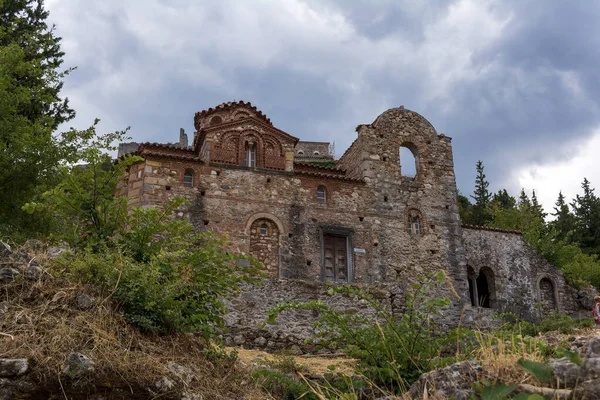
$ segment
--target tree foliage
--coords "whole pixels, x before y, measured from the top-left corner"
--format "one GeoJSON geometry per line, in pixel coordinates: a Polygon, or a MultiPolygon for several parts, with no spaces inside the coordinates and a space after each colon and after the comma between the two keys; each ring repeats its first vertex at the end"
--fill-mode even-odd
{"type": "Polygon", "coordinates": [[[583,193],[575,197],[571,204],[572,211],[561,191],[559,194],[552,215],[555,219],[547,223],[547,214],[538,200],[534,190],[530,198],[522,188],[518,200],[511,196],[506,189],[502,189],[490,196],[487,189],[489,185],[483,172],[483,165],[480,160],[477,164],[477,175],[475,192],[471,197],[476,201],[472,206],[466,197],[459,195],[459,206],[461,221],[467,224],[481,224],[492,227],[523,232],[524,239],[550,262],[562,270],[569,281],[574,284],[591,284],[600,288],[600,205],[600,200],[595,194],[590,182],[585,177],[582,183],[583,193]]]}
{"type": "Polygon", "coordinates": [[[25,0],[0,0],[0,188],[0,228],[5,231],[19,229],[34,229],[42,225],[28,218],[21,211],[21,206],[54,183],[57,176],[57,167],[62,162],[72,161],[74,155],[70,143],[71,135],[55,135],[54,131],[58,125],[73,118],[75,112],[69,107],[67,99],[59,97],[64,78],[71,70],[60,70],[64,54],[60,49],[60,38],[55,35],[54,28],[46,25],[48,13],[43,6],[43,1],[25,0]]]}

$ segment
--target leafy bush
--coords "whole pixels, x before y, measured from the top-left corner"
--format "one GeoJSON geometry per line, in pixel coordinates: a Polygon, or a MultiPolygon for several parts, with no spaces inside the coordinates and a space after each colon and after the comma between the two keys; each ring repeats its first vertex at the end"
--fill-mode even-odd
{"type": "Polygon", "coordinates": [[[317,339],[320,346],[329,346],[342,349],[348,356],[358,360],[357,372],[376,386],[398,392],[402,391],[418,378],[421,373],[454,362],[457,357],[441,357],[452,345],[456,345],[459,338],[468,334],[466,330],[456,329],[446,333],[442,332],[436,322],[436,318],[440,313],[440,309],[452,303],[448,298],[431,298],[428,292],[441,286],[448,281],[444,271],[427,277],[420,277],[417,283],[405,295],[405,313],[397,320],[390,310],[363,289],[348,285],[332,286],[329,290],[330,295],[351,295],[367,301],[378,314],[372,318],[354,314],[347,314],[335,310],[321,301],[313,301],[306,303],[290,303],[280,304],[269,311],[268,322],[273,323],[279,313],[289,309],[312,310],[319,313],[315,324],[319,331],[317,339]]]}
{"type": "Polygon", "coordinates": [[[123,316],[131,323],[143,331],[163,334],[176,331],[192,331],[212,335],[218,327],[223,326],[222,316],[226,311],[222,297],[238,292],[238,283],[253,280],[260,275],[256,266],[241,267],[238,261],[249,257],[227,253],[225,249],[226,241],[210,233],[196,234],[188,220],[171,219],[174,210],[183,200],[172,200],[159,209],[136,209],[125,218],[128,229],[104,242],[93,241],[88,245],[60,260],[65,273],[81,281],[99,284],[109,292],[121,304],[123,316]]]}

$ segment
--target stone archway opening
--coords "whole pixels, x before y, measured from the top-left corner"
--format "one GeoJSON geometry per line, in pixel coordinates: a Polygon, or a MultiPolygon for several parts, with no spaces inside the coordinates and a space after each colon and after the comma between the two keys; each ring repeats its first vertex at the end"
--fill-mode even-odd
{"type": "Polygon", "coordinates": [[[495,283],[493,271],[489,267],[484,267],[480,269],[480,270],[475,282],[477,291],[477,298],[479,307],[488,308],[494,308],[495,302],[496,300],[495,283]]]}
{"type": "Polygon", "coordinates": [[[557,309],[557,305],[555,293],[555,289],[553,281],[547,277],[543,277],[539,282],[538,286],[539,294],[539,298],[541,305],[542,309],[548,311],[557,309]]]}
{"type": "Polygon", "coordinates": [[[276,223],[269,219],[265,218],[259,218],[252,222],[250,229],[250,256],[262,262],[266,271],[270,276],[279,277],[279,242],[280,232],[276,223]]]}

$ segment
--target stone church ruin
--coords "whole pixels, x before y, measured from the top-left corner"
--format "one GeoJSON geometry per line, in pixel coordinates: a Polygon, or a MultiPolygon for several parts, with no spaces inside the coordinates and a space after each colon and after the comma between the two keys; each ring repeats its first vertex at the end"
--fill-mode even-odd
{"type": "Polygon", "coordinates": [[[483,322],[495,313],[511,311],[528,320],[555,312],[577,314],[582,307],[578,292],[566,284],[562,274],[526,244],[520,233],[483,227],[460,226],[451,138],[440,133],[421,115],[401,107],[385,111],[371,123],[356,126],[357,137],[340,158],[335,161],[329,143],[304,141],[275,127],[269,118],[248,102],[228,102],[195,114],[195,132],[191,146],[183,129],[178,144],[130,143],[121,145],[120,155],[132,152],[145,159],[131,166],[119,189],[120,195],[128,197],[130,206],[156,207],[175,195],[191,201],[180,216],[189,219],[199,231],[208,230],[228,235],[232,250],[251,255],[264,263],[264,268],[270,277],[262,286],[248,286],[242,295],[231,301],[227,321],[232,333],[230,340],[243,345],[272,349],[301,344],[313,331],[310,315],[283,317],[277,325],[263,326],[267,310],[280,302],[320,299],[352,312],[367,312],[356,299],[328,297],[326,282],[354,283],[377,288],[382,301],[401,310],[397,295],[418,276],[443,269],[451,279],[456,294],[452,308],[443,312],[446,324],[483,322]]]}

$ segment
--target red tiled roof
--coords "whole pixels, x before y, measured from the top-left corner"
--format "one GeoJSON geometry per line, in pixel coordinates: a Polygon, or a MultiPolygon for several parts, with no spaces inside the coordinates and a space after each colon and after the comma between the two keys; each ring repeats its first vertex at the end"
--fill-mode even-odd
{"type": "Polygon", "coordinates": [[[258,110],[256,106],[252,106],[251,102],[245,102],[241,100],[237,102],[225,102],[218,105],[202,111],[196,113],[195,116],[196,118],[203,117],[212,113],[216,111],[221,111],[230,109],[237,106],[244,106],[249,107],[252,111],[256,113],[257,117],[263,120],[269,125],[273,125],[269,118],[267,118],[265,114],[264,115],[262,111],[258,110]]]}
{"type": "Polygon", "coordinates": [[[304,175],[321,178],[334,179],[360,183],[364,183],[363,179],[357,178],[353,178],[347,177],[343,175],[329,173],[310,171],[296,171],[295,169],[294,174],[297,175],[304,175]]]}

